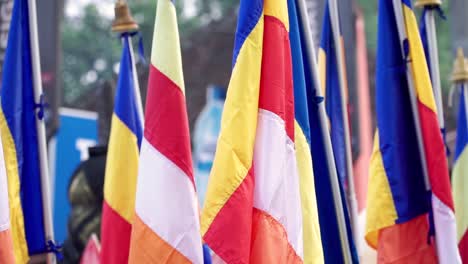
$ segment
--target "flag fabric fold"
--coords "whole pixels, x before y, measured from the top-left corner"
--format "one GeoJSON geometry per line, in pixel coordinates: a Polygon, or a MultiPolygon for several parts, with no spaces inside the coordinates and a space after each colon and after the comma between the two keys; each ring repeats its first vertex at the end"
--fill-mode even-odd
{"type": "Polygon", "coordinates": [[[190,141],[180,47],[175,5],[171,0],[158,0],[157,7],[145,114],[145,126],[141,145],[134,217],[130,244],[129,263],[150,263],[154,262],[173,263],[203,263],[202,243],[200,234],[198,201],[195,191],[191,158],[190,141]]]}
{"type": "Polygon", "coordinates": [[[296,157],[294,95],[287,1],[279,0],[241,0],[234,52],[234,63],[223,114],[221,130],[202,215],[202,233],[205,241],[218,257],[228,263],[302,263],[304,259],[303,254],[303,235],[301,195],[299,181],[298,163],[296,157]]]}
{"type": "Polygon", "coordinates": [[[460,99],[457,123],[457,134],[455,150],[454,164],[452,174],[453,191],[455,206],[457,225],[457,233],[458,245],[462,260],[463,263],[468,263],[468,208],[467,204],[468,198],[468,118],[467,108],[468,98],[466,84],[460,85],[460,99]]]}
{"type": "Polygon", "coordinates": [[[143,124],[139,112],[140,99],[135,89],[139,89],[137,82],[134,78],[136,69],[131,52],[131,36],[123,33],[122,38],[123,47],[116,93],[114,112],[112,119],[106,167],[104,190],[104,197],[101,227],[101,240],[102,248],[100,256],[102,263],[127,263],[130,243],[131,225],[134,217],[136,188],[138,171],[139,150],[143,135],[143,124]]]}
{"type": "Polygon", "coordinates": [[[454,214],[445,150],[437,119],[437,114],[427,66],[416,20],[409,1],[393,1],[380,0],[379,6],[376,102],[377,122],[378,131],[375,137],[374,150],[371,160],[368,199],[366,238],[369,245],[377,249],[379,263],[404,263],[410,260],[423,263],[459,263],[459,257],[456,251],[454,214]],[[408,86],[409,82],[414,84],[415,93],[417,97],[417,117],[421,127],[423,147],[423,153],[420,153],[408,86]],[[407,39],[400,41],[395,8],[403,9],[403,24],[407,39]],[[426,191],[421,154],[426,160],[431,192],[426,191]],[[433,234],[431,226],[435,229],[435,239],[429,239],[433,234]],[[402,45],[406,55],[402,56],[402,45]],[[412,76],[413,80],[407,80],[408,76],[412,76]]]}
{"type": "Polygon", "coordinates": [[[36,113],[37,107],[41,107],[40,102],[34,102],[34,92],[32,47],[30,34],[32,30],[29,26],[37,26],[30,23],[31,16],[27,0],[16,0],[14,3],[6,53],[3,68],[3,74],[1,90],[1,101],[0,128],[7,175],[11,225],[11,233],[16,263],[26,263],[31,255],[44,253],[48,251],[44,224],[44,216],[42,200],[41,180],[38,141],[38,133],[36,127],[36,113]]]}

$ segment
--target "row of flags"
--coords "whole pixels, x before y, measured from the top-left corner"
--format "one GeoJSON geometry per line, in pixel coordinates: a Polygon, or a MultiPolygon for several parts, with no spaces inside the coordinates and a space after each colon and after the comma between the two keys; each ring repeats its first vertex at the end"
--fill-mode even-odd
{"type": "MultiPolygon", "coordinates": [[[[194,182],[182,63],[175,5],[172,0],[158,0],[145,113],[142,109],[130,32],[121,35],[123,45],[106,169],[101,235],[101,263],[210,263],[212,257],[230,263],[359,263],[351,219],[357,221],[355,197],[346,192],[353,184],[353,176],[347,159],[349,144],[346,77],[336,1],[327,1],[318,61],[312,44],[304,0],[241,0],[234,49],[232,72],[223,114],[220,134],[203,208],[199,207],[194,182]]],[[[464,211],[467,133],[466,88],[462,87],[453,180],[455,198],[453,202],[444,142],[437,118],[437,111],[422,42],[410,0],[379,0],[379,25],[376,88],[377,129],[371,161],[367,205],[366,242],[377,251],[378,263],[461,263],[458,242],[464,259],[468,250],[466,229],[468,224],[464,211]]],[[[15,0],[5,63],[1,95],[0,127],[5,166],[0,161],[0,263],[26,263],[30,255],[58,251],[48,229],[48,204],[41,158],[41,127],[44,107],[35,77],[38,63],[34,38],[35,17],[33,1],[15,0]]]]}

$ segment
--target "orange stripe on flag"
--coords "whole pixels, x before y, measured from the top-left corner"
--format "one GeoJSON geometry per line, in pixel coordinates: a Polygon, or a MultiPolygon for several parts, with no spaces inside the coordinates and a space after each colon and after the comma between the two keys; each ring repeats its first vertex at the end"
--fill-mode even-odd
{"type": "Polygon", "coordinates": [[[188,259],[162,239],[153,231],[136,215],[134,221],[132,231],[132,240],[130,250],[129,263],[181,263],[191,263],[188,259]],[[138,247],[138,250],[134,249],[138,247]]]}
{"type": "Polygon", "coordinates": [[[250,260],[250,263],[302,263],[301,258],[296,253],[288,241],[288,235],[282,224],[265,212],[258,209],[254,208],[253,213],[250,260]]]}
{"type": "Polygon", "coordinates": [[[1,232],[0,233],[0,263],[4,263],[7,264],[12,263],[16,263],[15,260],[13,252],[13,247],[11,237],[11,233],[9,229],[6,230],[1,232]]]}
{"type": "Polygon", "coordinates": [[[390,263],[394,264],[413,263],[423,263],[428,264],[433,263],[437,263],[437,257],[435,251],[434,241],[428,242],[429,226],[427,214],[425,214],[402,224],[398,224],[382,229],[379,234],[378,253],[378,263],[390,263]]]}

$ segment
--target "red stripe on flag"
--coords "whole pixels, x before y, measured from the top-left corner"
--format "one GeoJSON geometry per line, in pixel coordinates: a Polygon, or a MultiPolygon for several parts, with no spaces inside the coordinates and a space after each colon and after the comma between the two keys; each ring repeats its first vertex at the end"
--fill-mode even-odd
{"type": "Polygon", "coordinates": [[[434,242],[428,243],[429,226],[427,213],[407,222],[382,229],[379,233],[379,239],[377,252],[378,254],[378,263],[391,263],[395,264],[412,263],[437,263],[437,259],[436,255],[434,242]]]}
{"type": "Polygon", "coordinates": [[[179,167],[190,179],[194,184],[192,165],[190,139],[185,97],[180,88],[171,80],[151,64],[150,69],[145,114],[145,130],[144,135],[151,145],[179,167]]]}
{"type": "Polygon", "coordinates": [[[288,235],[282,224],[265,212],[254,208],[253,215],[252,227],[251,250],[250,263],[302,263],[301,258],[296,253],[288,241],[288,235]]]}
{"type": "Polygon", "coordinates": [[[454,204],[451,192],[451,189],[447,159],[445,153],[445,148],[441,134],[436,114],[429,108],[419,101],[418,102],[418,106],[421,123],[423,137],[425,149],[426,158],[432,191],[437,197],[440,200],[454,212],[454,204]]]}
{"type": "Polygon", "coordinates": [[[132,226],[106,203],[104,199],[103,206],[101,229],[101,242],[102,240],[101,254],[100,258],[102,263],[121,263],[123,264],[128,262],[129,251],[131,230],[132,226]]]}
{"type": "Polygon", "coordinates": [[[292,67],[289,34],[282,22],[277,18],[270,16],[265,16],[264,21],[264,35],[263,39],[264,45],[262,59],[262,70],[260,88],[259,107],[272,112],[278,115],[285,121],[287,134],[291,140],[294,140],[294,107],[293,90],[292,67]]]}
{"type": "Polygon", "coordinates": [[[251,234],[253,207],[254,177],[253,172],[253,168],[251,168],[244,180],[230,197],[221,209],[203,237],[205,241],[213,251],[227,263],[250,263],[249,259],[250,257],[251,234]]]}
{"type": "Polygon", "coordinates": [[[459,251],[461,256],[462,262],[463,263],[468,263],[468,231],[467,231],[460,240],[459,243],[459,251]]]}

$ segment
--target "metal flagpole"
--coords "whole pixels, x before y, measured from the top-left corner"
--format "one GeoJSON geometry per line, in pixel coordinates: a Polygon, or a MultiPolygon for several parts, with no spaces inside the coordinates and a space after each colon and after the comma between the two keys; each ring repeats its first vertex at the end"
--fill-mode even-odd
{"type": "MultiPolygon", "coordinates": [[[[342,202],[339,186],[338,179],[329,130],[327,120],[327,116],[324,103],[319,103],[319,116],[322,126],[322,131],[326,154],[327,161],[327,165],[329,169],[333,196],[334,205],[337,217],[338,226],[342,251],[345,263],[352,263],[352,259],[349,245],[344,212],[342,202]]],[[[308,62],[310,64],[311,74],[316,90],[317,96],[322,96],[321,91],[319,77],[317,70],[317,63],[314,45],[313,43],[311,31],[309,27],[309,20],[307,12],[305,0],[299,0],[297,1],[300,14],[300,22],[304,31],[307,51],[306,50],[308,62]]]]}
{"type": "MultiPolygon", "coordinates": [[[[463,48],[460,47],[457,52],[457,54],[456,58],[454,62],[454,67],[451,79],[455,85],[462,85],[461,89],[463,89],[464,98],[463,98],[465,105],[466,117],[468,120],[468,61],[464,58],[463,48]]],[[[468,121],[467,119],[467,123],[468,125],[468,121]]]]}
{"type": "Polygon", "coordinates": [[[419,7],[427,8],[425,12],[426,12],[425,21],[424,21],[426,28],[428,39],[429,58],[428,64],[430,65],[431,79],[432,84],[433,88],[433,92],[437,108],[437,113],[439,125],[442,132],[445,128],[443,109],[443,102],[441,86],[439,66],[438,47],[436,32],[435,21],[435,8],[440,6],[442,0],[418,0],[415,5],[419,7]]]}
{"type": "Polygon", "coordinates": [[[336,0],[329,0],[330,16],[334,40],[335,51],[336,51],[340,86],[342,115],[344,130],[347,178],[348,184],[347,195],[348,203],[350,208],[352,229],[354,240],[357,241],[358,233],[358,211],[353,172],[353,166],[351,146],[350,132],[347,102],[347,86],[345,74],[345,60],[341,38],[341,34],[338,5],[336,0]]]}
{"type": "MultiPolygon", "coordinates": [[[[41,180],[41,186],[42,198],[44,221],[44,225],[46,240],[44,243],[50,241],[54,242],[54,235],[52,214],[51,207],[51,199],[49,177],[49,171],[47,159],[47,153],[46,136],[44,119],[36,118],[36,125],[38,141],[39,160],[41,180]]],[[[29,18],[30,41],[32,61],[33,81],[35,103],[41,103],[43,95],[41,79],[41,74],[38,35],[36,7],[36,0],[28,0],[29,18]]],[[[56,259],[54,253],[47,253],[47,264],[56,263],[56,259]]],[[[42,110],[39,108],[38,112],[42,110]]]]}
{"type": "MultiPolygon", "coordinates": [[[[138,31],[139,27],[132,17],[126,1],[122,0],[118,0],[115,5],[115,21],[113,22],[112,29],[113,32],[124,33],[129,33],[138,31]]],[[[123,38],[123,41],[127,41],[128,43],[131,59],[131,63],[133,79],[135,97],[137,102],[137,107],[138,115],[140,120],[144,125],[144,117],[142,104],[141,95],[136,66],[134,53],[132,41],[130,36],[123,38]]]]}

